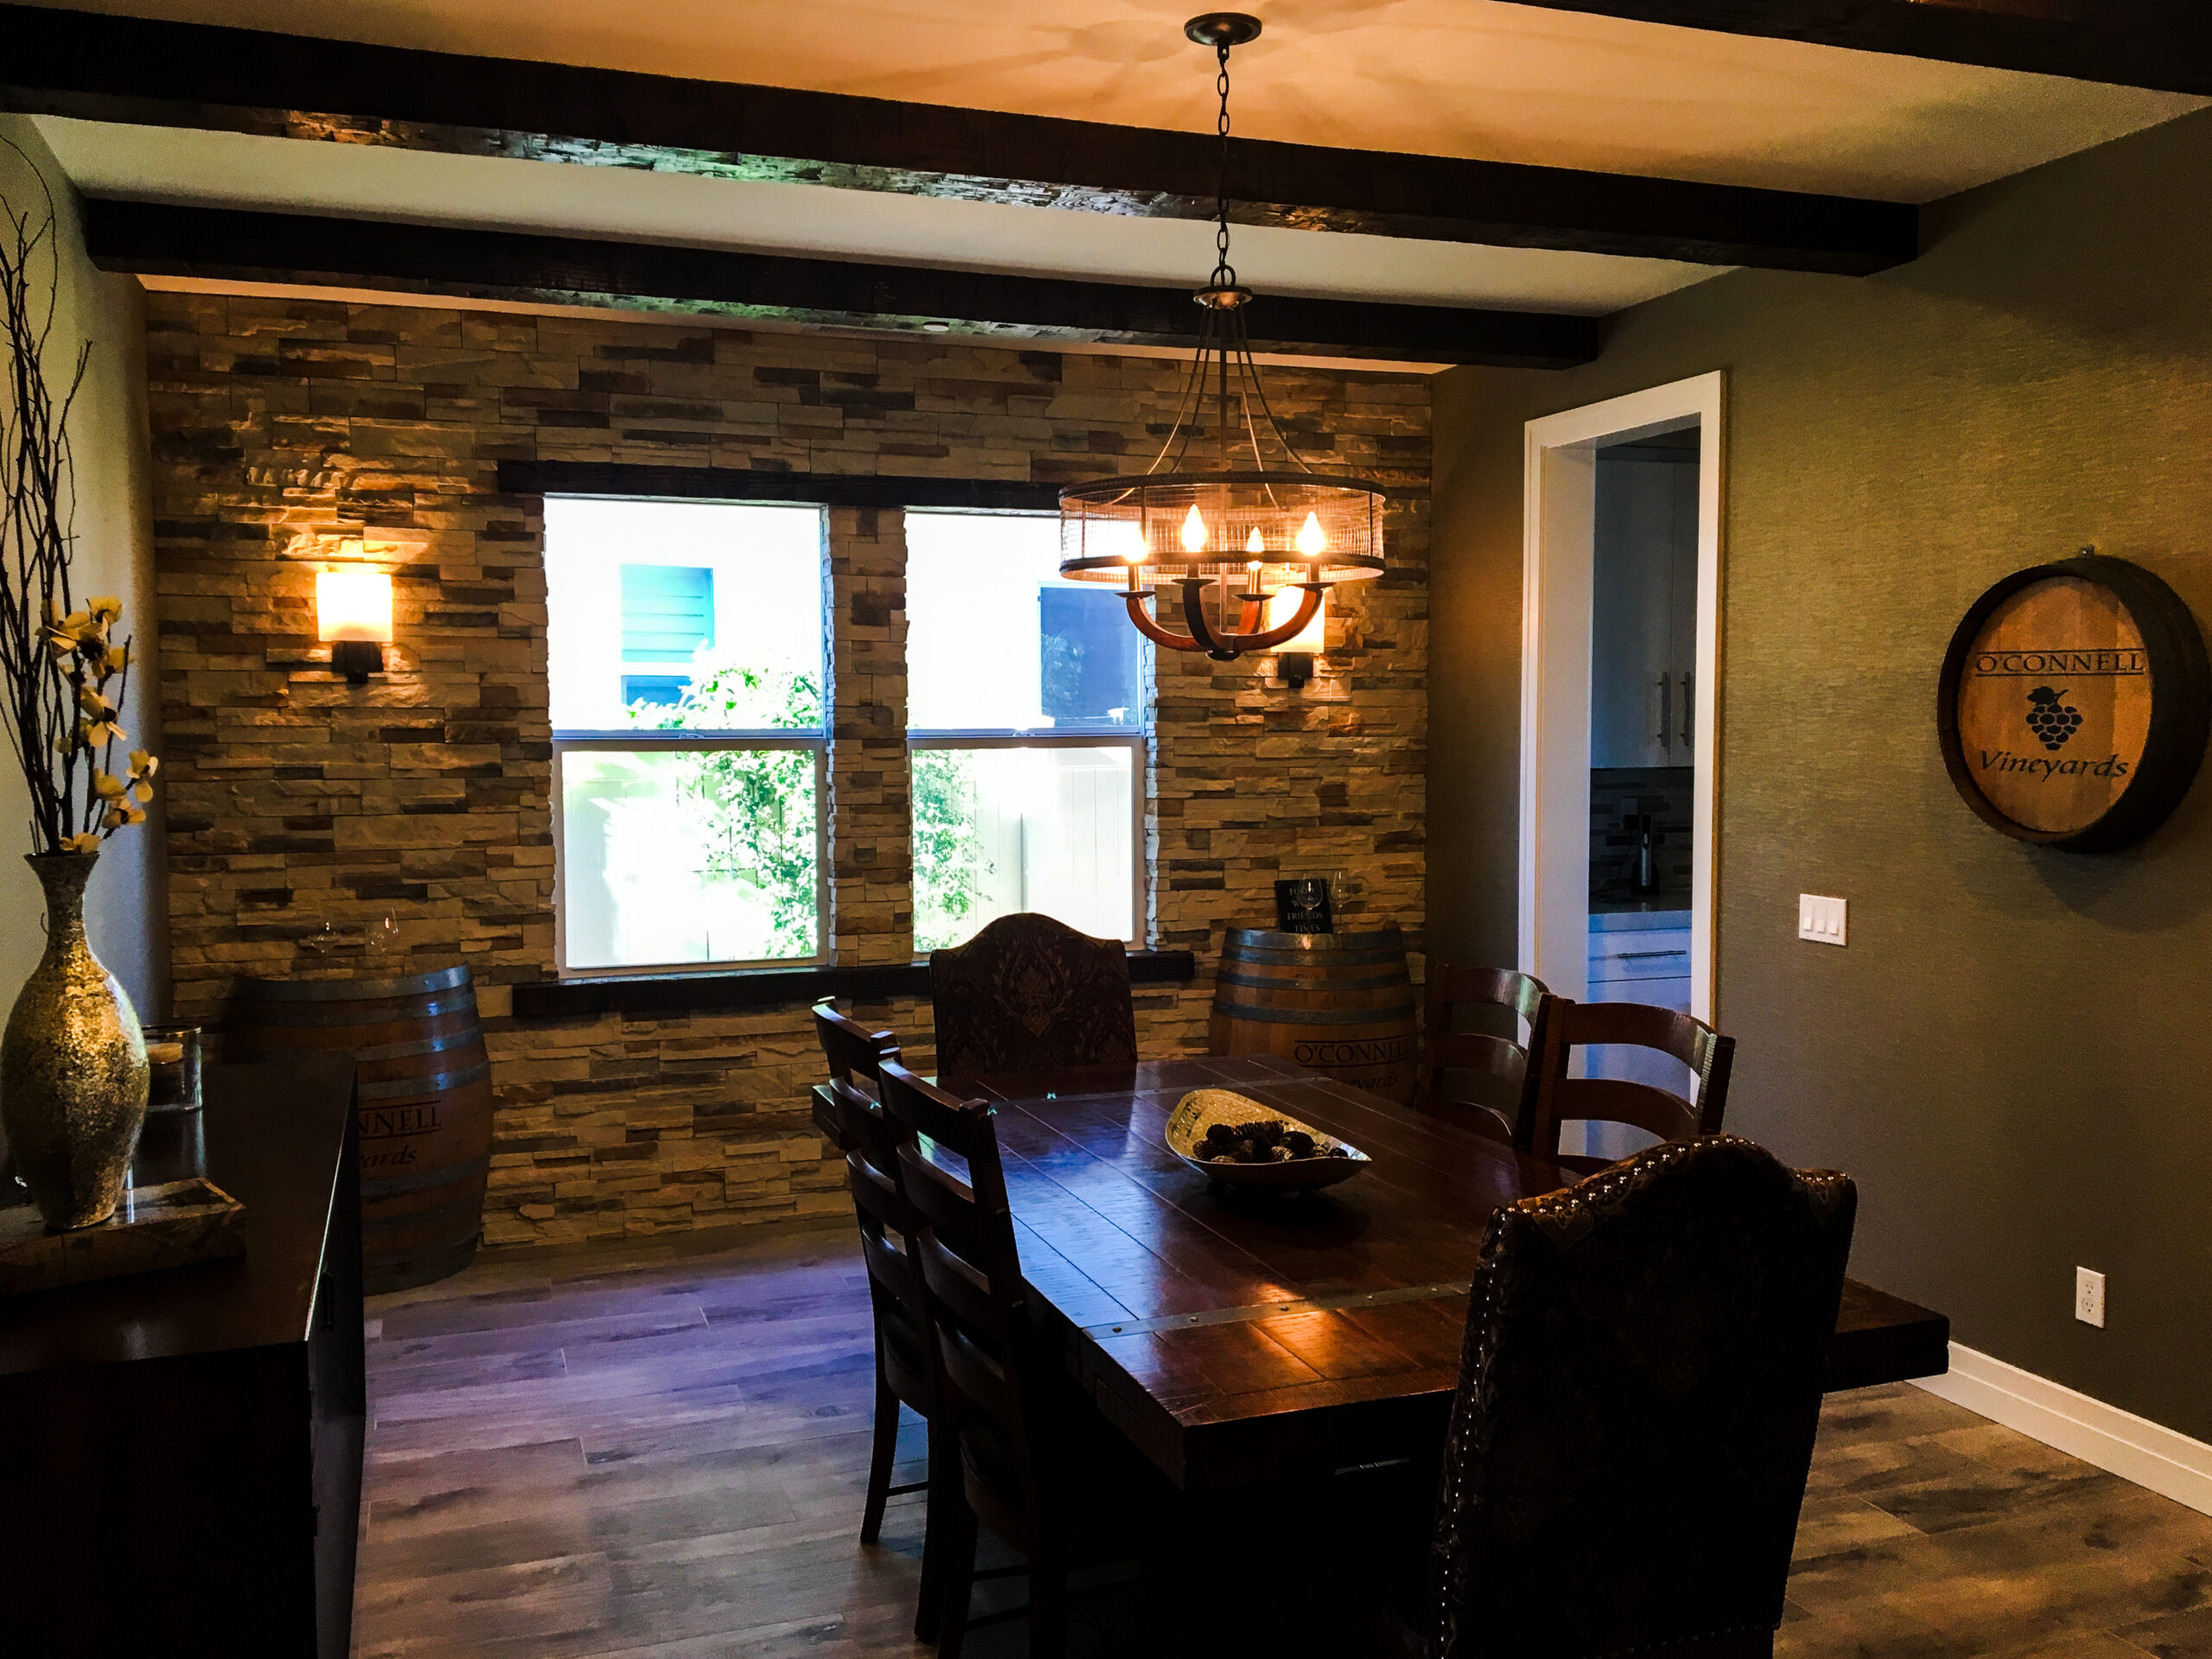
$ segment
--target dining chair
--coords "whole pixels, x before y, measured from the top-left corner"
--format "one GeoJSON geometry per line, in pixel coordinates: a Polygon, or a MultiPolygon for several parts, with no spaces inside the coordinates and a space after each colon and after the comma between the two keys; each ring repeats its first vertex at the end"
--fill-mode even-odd
{"type": "Polygon", "coordinates": [[[1045,915],[1024,912],[995,918],[963,945],[932,951],[931,967],[939,1077],[963,1084],[989,1073],[1136,1063],[1137,1052],[1126,946],[1120,941],[1094,938],[1045,915]]]}
{"type": "Polygon", "coordinates": [[[1670,1009],[1626,1002],[1584,1002],[1552,995],[1540,1015],[1541,1044],[1531,1051],[1535,1076],[1532,1094],[1531,1149],[1575,1173],[1588,1173],[1614,1162],[1615,1159],[1560,1152],[1562,1127],[1568,1121],[1625,1124],[1670,1141],[1717,1133],[1721,1129],[1735,1042],[1692,1016],[1670,1009]],[[1688,1098],[1656,1085],[1617,1078],[1578,1078],[1568,1076],[1575,1048],[1605,1045],[1632,1046],[1664,1053],[1688,1068],[1694,1083],[1694,1097],[1688,1098]]]}
{"type": "MultiPolygon", "coordinates": [[[[912,1243],[918,1223],[899,1185],[897,1147],[907,1132],[880,1105],[881,1067],[901,1052],[892,1032],[869,1030],[823,1001],[812,1010],[830,1077],[816,1091],[830,1103],[829,1119],[838,1124],[869,1286],[874,1336],[875,1387],[871,1457],[860,1537],[865,1544],[878,1541],[888,1497],[931,1488],[938,1476],[939,1392],[924,1287],[912,1243]],[[931,1479],[905,1486],[892,1484],[902,1402],[930,1424],[931,1479]]],[[[914,1630],[925,1641],[936,1637],[938,1601],[935,1590],[938,1521],[933,1496],[925,1512],[922,1583],[914,1630]]]]}
{"type": "Polygon", "coordinates": [[[991,1106],[962,1100],[893,1062],[881,1067],[883,1107],[906,1133],[898,1149],[902,1185],[919,1219],[916,1244],[936,1348],[950,1454],[941,1511],[939,1659],[957,1659],[967,1628],[978,1521],[1027,1559],[1029,1652],[1033,1659],[1056,1659],[1066,1649],[1069,1567],[1115,1553],[1111,1546],[1146,1518],[1157,1526],[1169,1516],[1173,1489],[1077,1391],[1031,1318],[991,1106]]]}
{"type": "Polygon", "coordinates": [[[1770,1659],[1812,1453],[1855,1213],[1854,1183],[1835,1172],[1793,1172],[1754,1143],[1726,1135],[1656,1146],[1567,1190],[1505,1206],[1491,1216],[1470,1296],[1463,1363],[1450,1424],[1423,1615],[1427,1659],[1770,1659]]]}
{"type": "Polygon", "coordinates": [[[1417,1109],[1524,1150],[1529,1147],[1535,1123],[1534,1080],[1529,1058],[1540,1048],[1548,987],[1531,976],[1509,969],[1431,963],[1427,976],[1423,1053],[1414,1101],[1417,1109]],[[1510,1010],[1512,1036],[1458,1028],[1469,1010],[1491,1007],[1510,1010]],[[1474,1098],[1465,1084],[1453,1080],[1466,1074],[1487,1099],[1474,1098]],[[1526,1042],[1520,1040],[1523,1023],[1529,1028],[1526,1042]]]}

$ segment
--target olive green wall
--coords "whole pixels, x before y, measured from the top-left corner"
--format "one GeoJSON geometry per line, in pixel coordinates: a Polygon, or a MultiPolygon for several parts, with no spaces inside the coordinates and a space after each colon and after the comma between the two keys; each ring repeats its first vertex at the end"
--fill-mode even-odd
{"type": "MultiPolygon", "coordinates": [[[[73,591],[78,597],[113,594],[124,601],[124,632],[134,637],[137,658],[123,715],[134,747],[159,747],[150,489],[148,468],[143,292],[134,279],[102,273],[86,257],[73,189],[29,118],[0,115],[0,197],[16,212],[44,217],[46,189],[53,192],[59,226],[51,253],[34,264],[34,299],[54,298],[54,324],[45,359],[48,378],[57,396],[67,388],[79,348],[89,340],[93,351],[69,422],[76,486],[73,591]]],[[[168,1002],[166,874],[158,836],[163,791],[158,791],[149,824],[122,831],[106,844],[87,893],[87,931],[95,950],[128,990],[143,1020],[164,1018],[168,1002]]],[[[41,890],[19,856],[31,850],[28,791],[11,751],[0,744],[0,1019],[43,950],[41,890]]]]}
{"type": "Polygon", "coordinates": [[[1740,1042],[1728,1122],[1795,1161],[1847,1169],[1862,1187],[1855,1273],[1949,1313],[1959,1341],[2201,1438],[2212,1439],[2204,1342],[2212,1320],[2212,777],[2145,842],[2119,855],[2081,857],[2023,846],[1982,826],[1952,791],[1933,734],[1935,680],[1951,628],[1977,593],[2004,573],[2088,545],[2152,569],[2212,619],[2212,115],[2196,115],[1932,208],[1923,259],[1868,280],[1740,271],[1623,314],[1596,365],[1562,374],[1460,369],[1436,380],[1430,796],[1432,959],[1507,963],[1513,956],[1522,422],[1716,368],[1726,371],[1718,1020],[1740,1042]],[[1847,949],[1798,942],[1794,896],[1804,890],[1851,899],[1847,949]],[[2070,1318],[2075,1265],[2109,1274],[2109,1328],[2098,1332],[2070,1318]]]}

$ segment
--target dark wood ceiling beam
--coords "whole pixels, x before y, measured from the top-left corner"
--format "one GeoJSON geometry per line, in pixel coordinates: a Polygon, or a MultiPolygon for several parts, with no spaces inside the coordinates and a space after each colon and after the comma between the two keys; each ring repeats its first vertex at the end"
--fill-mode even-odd
{"type": "Polygon", "coordinates": [[[1983,67],[2013,70],[2149,89],[2212,97],[2212,8],[2202,0],[1513,0],[1514,3],[1716,32],[1783,39],[1983,67]]]}
{"type": "MultiPolygon", "coordinates": [[[[1203,219],[1213,214],[1218,148],[1211,136],[389,47],[0,3],[0,107],[35,113],[455,153],[625,167],[1138,216],[1203,219]]],[[[1239,139],[1232,143],[1232,215],[1240,224],[1850,274],[1885,270],[1917,254],[1917,212],[1910,205],[1567,169],[1239,139]]]]}
{"type": "MultiPolygon", "coordinates": [[[[139,275],[395,291],[467,299],[592,305],[887,333],[929,333],[1020,343],[1100,343],[1173,349],[1191,345],[1198,317],[1189,290],[394,223],[93,199],[84,205],[86,250],[102,269],[139,275]]],[[[1599,348],[1599,323],[1592,317],[1267,296],[1247,311],[1253,349],[1268,353],[1542,368],[1567,367],[1593,359],[1599,348]]]]}

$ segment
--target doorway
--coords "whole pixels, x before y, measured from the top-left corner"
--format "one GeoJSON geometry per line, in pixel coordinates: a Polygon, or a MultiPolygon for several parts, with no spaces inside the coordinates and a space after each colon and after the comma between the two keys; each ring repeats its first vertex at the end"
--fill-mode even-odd
{"type": "MultiPolygon", "coordinates": [[[[1519,903],[1520,963],[1563,996],[1675,1005],[1712,1024],[1714,1014],[1723,376],[1718,372],[1530,422],[1526,428],[1519,903]]],[[[1624,1061],[1599,1058],[1592,1074],[1638,1076],[1624,1061]]]]}

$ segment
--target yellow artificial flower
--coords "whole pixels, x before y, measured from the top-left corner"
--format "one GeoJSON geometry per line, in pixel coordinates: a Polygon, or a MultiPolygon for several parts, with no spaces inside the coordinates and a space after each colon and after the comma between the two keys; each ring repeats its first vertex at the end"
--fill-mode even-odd
{"type": "Polygon", "coordinates": [[[115,712],[106,702],[96,688],[86,686],[79,689],[78,698],[80,707],[86,714],[97,719],[111,719],[115,712]]]}
{"type": "Polygon", "coordinates": [[[118,597],[93,597],[88,602],[89,614],[101,629],[120,619],[123,612],[123,604],[118,597]]]}
{"type": "Polygon", "coordinates": [[[100,838],[97,833],[85,832],[63,837],[61,845],[64,851],[74,854],[91,854],[99,851],[100,838]]]}
{"type": "Polygon", "coordinates": [[[45,643],[51,654],[57,659],[65,659],[75,652],[78,642],[75,629],[65,622],[58,620],[48,623],[45,631],[45,643]]]}
{"type": "Polygon", "coordinates": [[[100,796],[112,799],[122,795],[128,786],[124,781],[106,772],[96,770],[93,778],[93,787],[100,796]]]}
{"type": "Polygon", "coordinates": [[[153,798],[154,791],[151,783],[142,779],[133,785],[132,793],[141,804],[149,803],[153,798]]]}
{"type": "Polygon", "coordinates": [[[128,666],[129,651],[129,643],[110,646],[105,654],[105,669],[107,675],[123,671],[128,666]]]}
{"type": "Polygon", "coordinates": [[[80,745],[88,749],[103,747],[111,744],[129,742],[128,734],[113,721],[112,710],[104,720],[79,722],[79,739],[80,745]]]}
{"type": "Polygon", "coordinates": [[[144,750],[130,751],[129,760],[132,775],[136,779],[151,779],[158,770],[160,763],[158,756],[144,750]]]}

